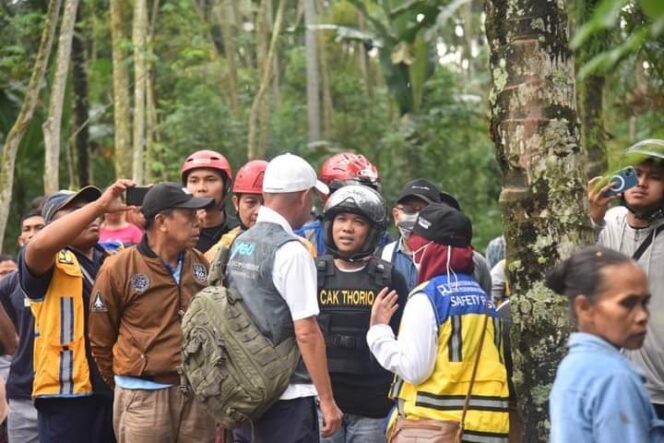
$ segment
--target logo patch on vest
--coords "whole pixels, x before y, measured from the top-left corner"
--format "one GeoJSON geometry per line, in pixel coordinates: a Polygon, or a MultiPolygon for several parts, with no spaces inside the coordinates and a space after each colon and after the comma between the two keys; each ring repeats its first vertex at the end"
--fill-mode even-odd
{"type": "Polygon", "coordinates": [[[200,263],[197,263],[193,264],[193,273],[195,280],[199,282],[200,283],[206,283],[207,281],[207,271],[205,267],[205,266],[200,263]]]}
{"type": "Polygon", "coordinates": [[[150,281],[149,277],[141,273],[137,273],[139,274],[134,274],[131,278],[131,285],[134,290],[139,293],[142,293],[150,287],[150,281]]]}
{"type": "Polygon", "coordinates": [[[58,263],[63,264],[72,264],[74,263],[74,259],[73,254],[69,251],[60,251],[58,254],[58,263]]]}
{"type": "Polygon", "coordinates": [[[254,254],[255,248],[256,247],[254,243],[243,242],[238,244],[237,249],[236,249],[238,254],[244,256],[250,256],[254,254]]]}
{"type": "Polygon", "coordinates": [[[91,311],[94,312],[108,312],[108,309],[103,300],[102,294],[100,290],[97,290],[94,296],[94,299],[91,307],[91,311]]]}

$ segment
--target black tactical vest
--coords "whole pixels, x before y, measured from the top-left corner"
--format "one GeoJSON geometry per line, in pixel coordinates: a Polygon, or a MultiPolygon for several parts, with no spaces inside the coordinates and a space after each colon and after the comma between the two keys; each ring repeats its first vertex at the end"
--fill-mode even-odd
{"type": "MultiPolygon", "coordinates": [[[[274,285],[272,275],[275,253],[282,246],[291,241],[298,241],[296,237],[286,232],[282,227],[275,223],[259,222],[253,227],[238,236],[233,243],[230,257],[226,270],[226,279],[228,287],[236,289],[242,297],[245,307],[259,330],[275,345],[281,343],[284,339],[294,336],[294,326],[287,303],[274,285]]],[[[310,378],[301,359],[290,383],[311,383],[310,378]]]]}
{"type": "Polygon", "coordinates": [[[380,259],[372,259],[363,270],[355,272],[345,272],[337,270],[330,255],[316,258],[318,274],[318,299],[320,311],[319,321],[325,337],[329,371],[331,372],[384,377],[389,373],[380,366],[370,353],[366,339],[373,302],[382,288],[391,285],[392,265],[380,259]]]}

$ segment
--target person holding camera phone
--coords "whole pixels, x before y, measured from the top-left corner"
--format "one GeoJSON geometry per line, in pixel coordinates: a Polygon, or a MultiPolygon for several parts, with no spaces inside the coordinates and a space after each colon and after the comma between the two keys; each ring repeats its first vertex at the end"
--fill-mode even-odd
{"type": "Polygon", "coordinates": [[[652,300],[650,306],[651,320],[648,324],[644,345],[639,349],[625,351],[631,360],[645,373],[647,391],[659,417],[664,419],[664,354],[662,350],[664,346],[664,274],[661,270],[664,265],[664,177],[664,140],[656,139],[649,139],[636,143],[625,151],[625,157],[636,159],[634,167],[638,180],[637,185],[617,195],[606,195],[613,183],[597,188],[603,178],[595,177],[588,184],[589,214],[594,227],[598,233],[598,245],[619,251],[635,259],[648,276],[652,300]],[[621,206],[608,209],[610,202],[621,201],[621,206]]]}

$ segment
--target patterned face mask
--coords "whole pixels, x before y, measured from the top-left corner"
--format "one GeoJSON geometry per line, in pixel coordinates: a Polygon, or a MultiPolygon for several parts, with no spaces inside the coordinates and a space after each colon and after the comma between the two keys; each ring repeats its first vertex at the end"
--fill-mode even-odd
{"type": "Polygon", "coordinates": [[[411,214],[403,213],[400,218],[397,224],[397,227],[399,231],[401,236],[405,239],[409,237],[413,229],[418,216],[418,213],[411,214]]]}

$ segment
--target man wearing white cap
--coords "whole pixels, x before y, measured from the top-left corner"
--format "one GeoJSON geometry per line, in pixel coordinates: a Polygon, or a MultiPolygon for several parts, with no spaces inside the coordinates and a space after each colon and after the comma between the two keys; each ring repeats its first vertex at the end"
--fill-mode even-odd
{"type": "Polygon", "coordinates": [[[323,423],[320,434],[328,437],[340,427],[342,414],[334,401],[328,372],[324,339],[317,321],[318,313],[316,271],[312,256],[292,232],[306,222],[313,203],[314,189],[327,194],[327,186],[317,180],[315,170],[303,159],[291,153],[275,157],[267,166],[263,184],[264,205],[260,208],[255,226],[244,232],[234,242],[227,268],[227,283],[241,294],[246,308],[259,330],[276,345],[289,337],[295,336],[302,357],[288,387],[277,402],[257,421],[234,430],[234,442],[319,442],[319,433],[315,397],[319,397],[323,423]]]}

